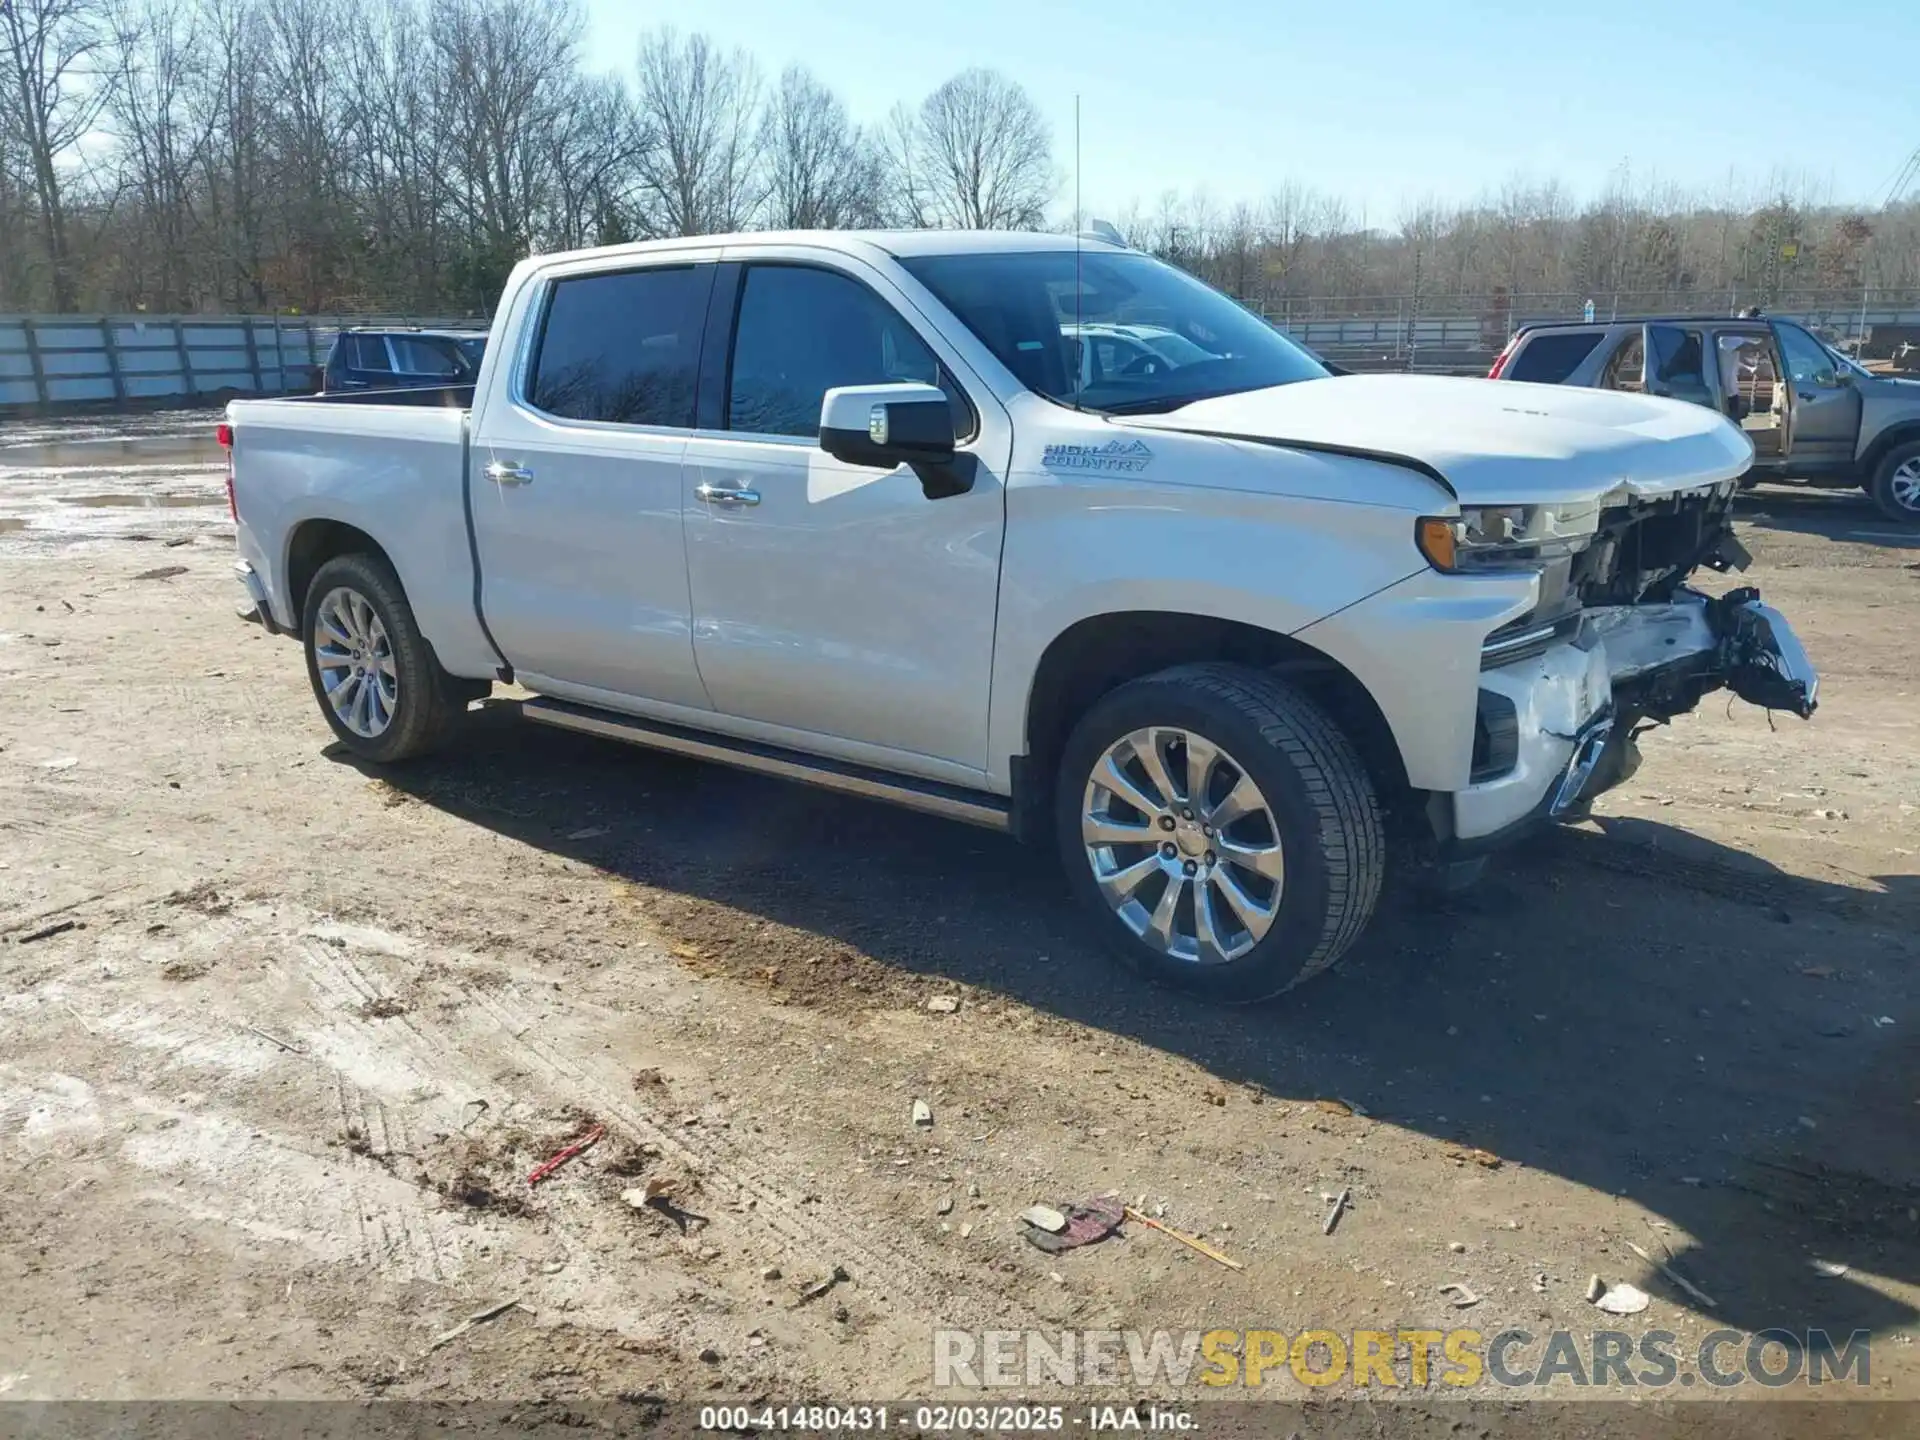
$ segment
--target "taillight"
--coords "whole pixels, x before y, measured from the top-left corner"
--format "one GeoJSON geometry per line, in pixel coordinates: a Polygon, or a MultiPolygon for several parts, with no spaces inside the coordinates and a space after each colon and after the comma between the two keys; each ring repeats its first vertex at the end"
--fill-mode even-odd
{"type": "Polygon", "coordinates": [[[1487,378],[1492,379],[1500,378],[1516,347],[1519,337],[1516,333],[1509,341],[1494,361],[1487,378]]]}
{"type": "Polygon", "coordinates": [[[230,423],[224,421],[217,423],[215,433],[217,442],[226,453],[227,466],[226,487],[231,519],[237,523],[237,505],[234,482],[233,429],[230,423]]]}

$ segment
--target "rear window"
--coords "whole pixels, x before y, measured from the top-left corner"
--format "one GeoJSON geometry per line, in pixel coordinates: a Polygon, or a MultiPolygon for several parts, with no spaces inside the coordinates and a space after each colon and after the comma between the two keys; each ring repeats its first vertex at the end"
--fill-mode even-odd
{"type": "Polygon", "coordinates": [[[559,281],[554,285],[527,387],[529,403],[548,414],[571,419],[685,428],[693,425],[699,342],[712,274],[711,267],[678,266],[600,274],[559,281]]]}
{"type": "Polygon", "coordinates": [[[440,378],[452,378],[459,374],[459,366],[451,346],[444,342],[411,336],[393,336],[391,342],[398,370],[402,374],[440,378]]]}
{"type": "Polygon", "coordinates": [[[358,370],[391,373],[392,369],[384,336],[378,335],[355,334],[343,338],[347,348],[347,361],[350,367],[358,370]]]}
{"type": "Polygon", "coordinates": [[[1596,331],[1552,332],[1532,336],[1503,373],[1508,379],[1553,384],[1562,383],[1597,346],[1604,332],[1596,331]]]}

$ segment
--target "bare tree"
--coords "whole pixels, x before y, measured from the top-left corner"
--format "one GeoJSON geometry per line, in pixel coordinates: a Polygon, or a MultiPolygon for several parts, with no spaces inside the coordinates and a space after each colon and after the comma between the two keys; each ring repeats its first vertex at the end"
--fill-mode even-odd
{"type": "Polygon", "coordinates": [[[877,204],[883,223],[903,228],[929,228],[935,224],[933,200],[927,177],[922,170],[922,136],[920,112],[904,102],[897,102],[869,140],[875,156],[876,175],[880,188],[877,204]]]}
{"type": "Polygon", "coordinates": [[[548,136],[554,189],[548,222],[552,243],[561,248],[611,243],[630,238],[638,210],[638,166],[653,142],[626,86],[611,76],[577,78],[562,114],[548,136]]]}
{"type": "Polygon", "coordinates": [[[70,246],[63,161],[92,126],[110,92],[97,70],[103,39],[94,8],[84,0],[11,0],[0,8],[0,123],[24,150],[38,207],[43,248],[50,271],[54,309],[68,312],[77,306],[77,283],[70,246]]]}
{"type": "Polygon", "coordinates": [[[919,169],[929,188],[933,216],[944,225],[973,229],[1033,228],[1039,226],[1058,185],[1051,157],[1051,134],[1035,103],[1020,86],[997,72],[975,67],[943,83],[922,105],[919,118],[919,169]]]}
{"type": "Polygon", "coordinates": [[[437,62],[436,101],[449,143],[447,158],[455,179],[449,193],[457,209],[476,230],[487,280],[504,280],[505,269],[532,249],[553,187],[556,157],[547,137],[565,121],[565,110],[576,91],[580,16],[569,0],[529,6],[516,0],[436,0],[430,25],[437,62]]]}
{"type": "Polygon", "coordinates": [[[843,103],[805,68],[795,66],[784,71],[765,112],[760,146],[766,169],[766,222],[775,229],[845,228],[878,223],[880,177],[877,155],[852,124],[843,103]]]}
{"type": "Polygon", "coordinates": [[[197,226],[194,186],[212,131],[212,116],[191,111],[190,93],[201,86],[205,62],[198,14],[189,0],[113,0],[106,12],[109,37],[107,73],[112,76],[105,115],[115,137],[122,181],[135,198],[139,242],[123,249],[122,294],[160,310],[190,309],[194,300],[192,244],[197,226]]]}
{"type": "Polygon", "coordinates": [[[651,142],[638,165],[645,223],[652,234],[674,236],[733,231],[751,225],[763,197],[759,160],[759,78],[752,60],[741,51],[723,55],[705,34],[681,35],[664,27],[643,39],[638,61],[638,105],[651,142]]]}
{"type": "Polygon", "coordinates": [[[207,249],[203,261],[211,267],[208,284],[212,293],[234,307],[261,307],[269,303],[267,191],[270,165],[267,114],[272,104],[267,77],[268,36],[256,0],[203,0],[202,32],[206,58],[190,104],[209,135],[199,181],[207,249]]]}

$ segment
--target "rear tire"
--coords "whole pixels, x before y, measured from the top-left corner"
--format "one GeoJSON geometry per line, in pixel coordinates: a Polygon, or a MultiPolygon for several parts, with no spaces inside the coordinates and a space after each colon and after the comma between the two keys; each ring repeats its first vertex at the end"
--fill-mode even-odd
{"type": "Polygon", "coordinates": [[[1868,492],[1882,513],[1898,523],[1920,527],[1920,441],[1897,445],[1881,458],[1867,487],[1868,492]]]}
{"type": "Polygon", "coordinates": [[[1056,832],[1069,883],[1122,964],[1159,983],[1228,1002],[1252,1002],[1280,994],[1332,965],[1361,933],[1376,907],[1385,871],[1386,840],[1372,781],[1352,742],[1315,703],[1274,675],[1245,667],[1211,663],[1178,667],[1122,686],[1101,699],[1078,723],[1063,752],[1056,788],[1056,832]]]}
{"type": "Polygon", "coordinates": [[[444,745],[464,708],[460,683],[444,671],[418,627],[399,580],[384,558],[355,552],[334,558],[321,565],[309,586],[302,612],[302,642],[311,684],[323,716],[340,742],[356,755],[373,763],[394,763],[426,754],[444,745]]]}

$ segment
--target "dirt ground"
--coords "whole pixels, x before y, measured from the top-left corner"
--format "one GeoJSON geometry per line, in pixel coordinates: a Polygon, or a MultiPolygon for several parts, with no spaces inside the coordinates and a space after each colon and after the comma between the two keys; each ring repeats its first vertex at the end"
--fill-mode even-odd
{"type": "Polygon", "coordinates": [[[933,1328],[1568,1328],[1668,1328],[1686,1344],[1717,1328],[1872,1331],[1872,1395],[1920,1396],[1920,668],[1920,536],[1895,533],[1860,497],[1766,488],[1743,507],[1754,582],[1791,617],[1824,673],[1823,707],[1810,725],[1718,699],[1646,741],[1647,765],[1589,824],[1499,861],[1481,887],[1441,914],[1396,906],[1340,970],[1268,1008],[1217,1010],[1141,988],[1091,951],[1045,858],[983,832],[530,726],[496,706],[450,754],[378,775],[330,745],[295,646],[241,622],[209,415],[0,424],[0,1322],[0,1397],[18,1398],[890,1398],[930,1393],[933,1328]],[[1020,1211],[1113,1192],[1242,1263],[1228,1270],[1150,1228],[1056,1257],[1020,1238],[1020,1211]],[[1619,1323],[1586,1303],[1590,1274],[1648,1291],[1648,1311],[1619,1323]],[[599,1126],[605,1137],[534,1187],[533,1166],[599,1126]],[[622,1194],[665,1183],[672,1203],[635,1209],[622,1194]],[[1327,1235],[1328,1197],[1346,1189],[1352,1205],[1327,1235]]]}

